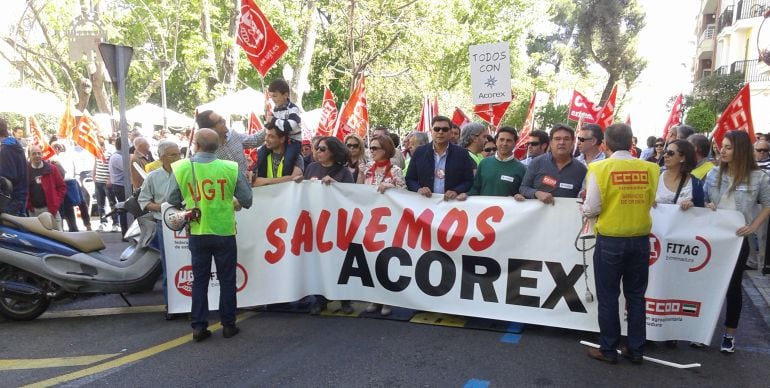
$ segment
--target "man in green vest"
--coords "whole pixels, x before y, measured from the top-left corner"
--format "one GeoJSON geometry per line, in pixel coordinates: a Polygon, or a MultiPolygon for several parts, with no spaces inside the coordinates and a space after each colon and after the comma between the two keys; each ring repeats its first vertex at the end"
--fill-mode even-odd
{"type": "Polygon", "coordinates": [[[622,355],[636,365],[643,361],[643,348],[646,338],[646,315],[644,295],[647,287],[649,271],[648,263],[650,252],[649,236],[652,224],[650,210],[655,199],[659,175],[659,167],[655,164],[634,158],[629,151],[632,143],[632,129],[626,124],[613,124],[605,130],[606,145],[613,152],[610,158],[589,164],[586,179],[586,197],[582,210],[585,217],[597,217],[595,228],[596,242],[593,261],[598,305],[598,317],[600,332],[600,349],[589,349],[588,355],[592,358],[613,364],[617,363],[617,354],[621,333],[618,298],[622,279],[624,295],[627,303],[627,319],[628,325],[627,348],[622,351],[622,355]]]}
{"type": "Polygon", "coordinates": [[[224,337],[229,339],[240,331],[235,325],[236,299],[236,275],[237,253],[235,234],[235,219],[234,212],[242,207],[249,208],[252,202],[252,193],[244,175],[239,173],[237,162],[217,159],[215,155],[219,142],[218,134],[210,129],[202,128],[195,135],[195,154],[191,160],[180,160],[172,164],[174,178],[169,183],[167,198],[171,205],[181,208],[183,200],[187,209],[199,208],[200,212],[200,219],[190,221],[189,246],[194,280],[193,284],[191,317],[192,317],[193,338],[197,343],[211,336],[208,326],[208,291],[211,268],[212,256],[216,266],[216,275],[220,285],[219,309],[224,337]]]}
{"type": "Polygon", "coordinates": [[[282,131],[272,124],[266,124],[266,130],[265,145],[259,149],[255,174],[253,185],[255,187],[292,181],[296,176],[302,176],[304,168],[304,162],[301,153],[296,155],[295,160],[285,160],[286,134],[282,131]]]}

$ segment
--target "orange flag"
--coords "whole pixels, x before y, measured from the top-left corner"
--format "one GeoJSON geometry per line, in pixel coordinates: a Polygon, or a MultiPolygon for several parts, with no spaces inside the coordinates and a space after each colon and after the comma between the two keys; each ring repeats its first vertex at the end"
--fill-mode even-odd
{"type": "Polygon", "coordinates": [[[72,113],[71,106],[71,101],[68,95],[66,102],[65,111],[62,117],[59,122],[59,127],[57,135],[58,138],[61,139],[67,138],[71,136],[72,130],[76,125],[75,118],[72,113]]]}
{"type": "Polygon", "coordinates": [[[713,136],[719,147],[721,148],[724,135],[729,131],[738,130],[747,132],[753,145],[755,141],[755,137],[750,105],[751,96],[749,83],[746,83],[733,100],[726,108],[720,116],[718,120],[716,129],[713,136]]]}
{"type": "Polygon", "coordinates": [[[335,126],[337,122],[338,109],[334,100],[334,96],[329,88],[327,86],[325,89],[321,115],[318,126],[315,133],[320,136],[329,136],[333,134],[335,126]]]}
{"type": "Polygon", "coordinates": [[[54,150],[46,140],[36,121],[36,120],[33,116],[29,116],[29,124],[33,139],[33,145],[40,147],[43,153],[43,160],[47,160],[52,157],[56,154],[54,150]]]}
{"type": "Polygon", "coordinates": [[[97,135],[98,128],[85,111],[84,115],[80,118],[72,134],[73,142],[80,146],[94,156],[94,157],[104,161],[104,156],[102,151],[99,146],[97,135]]]}
{"type": "Polygon", "coordinates": [[[527,155],[528,140],[529,134],[532,131],[534,123],[535,106],[536,96],[536,91],[531,100],[527,116],[523,125],[519,133],[519,139],[514,150],[514,154],[517,159],[524,159],[527,155]]]}
{"type": "Polygon", "coordinates": [[[254,112],[251,112],[248,124],[247,135],[251,135],[255,134],[264,129],[263,125],[257,116],[254,112]]]}
{"type": "Polygon", "coordinates": [[[363,138],[367,136],[369,126],[368,111],[365,88],[365,76],[362,75],[345,107],[340,114],[337,127],[336,137],[342,141],[349,134],[354,133],[363,138]]]}

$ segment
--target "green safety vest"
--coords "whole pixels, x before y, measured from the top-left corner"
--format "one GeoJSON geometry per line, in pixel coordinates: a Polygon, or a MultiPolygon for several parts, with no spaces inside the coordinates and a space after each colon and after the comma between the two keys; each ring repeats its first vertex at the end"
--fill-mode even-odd
{"type": "Polygon", "coordinates": [[[283,162],[284,158],[282,158],[275,173],[273,171],[273,164],[272,153],[270,153],[267,157],[267,178],[282,177],[283,175],[283,162]]]}
{"type": "Polygon", "coordinates": [[[172,169],[176,180],[188,209],[194,208],[195,204],[194,196],[197,192],[198,206],[201,212],[200,221],[190,223],[190,234],[195,235],[211,235],[230,236],[235,234],[235,218],[233,204],[233,197],[238,176],[238,163],[217,159],[207,163],[195,162],[195,172],[197,183],[197,191],[193,187],[191,160],[180,160],[172,164],[172,169]]]}

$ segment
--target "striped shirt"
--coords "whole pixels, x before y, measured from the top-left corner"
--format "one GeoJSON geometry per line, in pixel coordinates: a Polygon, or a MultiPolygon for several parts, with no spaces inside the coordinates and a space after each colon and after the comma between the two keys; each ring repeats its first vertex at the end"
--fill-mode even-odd
{"type": "Polygon", "coordinates": [[[97,158],[95,160],[95,174],[94,181],[98,183],[105,183],[109,182],[109,161],[111,154],[113,153],[105,150],[104,157],[105,162],[97,158]]]}
{"type": "Polygon", "coordinates": [[[272,123],[283,132],[287,134],[292,140],[301,141],[302,139],[302,130],[300,124],[301,120],[299,107],[290,101],[288,101],[286,105],[279,107],[275,107],[273,110],[273,116],[272,123]]]}

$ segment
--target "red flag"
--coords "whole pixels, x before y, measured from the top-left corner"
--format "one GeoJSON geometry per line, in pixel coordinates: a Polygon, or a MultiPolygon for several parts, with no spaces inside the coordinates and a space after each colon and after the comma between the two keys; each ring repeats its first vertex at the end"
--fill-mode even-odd
{"type": "Polygon", "coordinates": [[[252,0],[242,0],[241,13],[239,19],[237,35],[237,43],[243,48],[252,64],[263,78],[271,66],[287,51],[287,45],[275,31],[265,16],[252,0]]]}
{"type": "Polygon", "coordinates": [[[255,134],[260,131],[265,129],[263,125],[257,116],[254,112],[251,112],[248,124],[247,134],[250,135],[255,134]]]}
{"type": "Polygon", "coordinates": [[[482,119],[490,124],[494,127],[497,127],[501,121],[511,102],[507,101],[508,102],[504,102],[492,104],[482,104],[474,106],[474,113],[482,119]]]}
{"type": "Polygon", "coordinates": [[[327,86],[325,89],[320,118],[318,127],[315,133],[318,136],[330,136],[334,134],[335,126],[337,122],[338,110],[332,92],[327,86]]]}
{"type": "Polygon", "coordinates": [[[423,100],[420,117],[420,120],[416,126],[415,130],[419,132],[429,132],[431,128],[431,124],[434,116],[434,106],[431,106],[430,102],[429,97],[425,96],[423,100]]]}
{"type": "Polygon", "coordinates": [[[459,107],[455,107],[455,109],[452,118],[452,123],[453,123],[459,127],[461,127],[466,124],[470,123],[470,119],[468,117],[459,107]]]}
{"type": "Polygon", "coordinates": [[[71,106],[71,101],[68,95],[66,102],[65,111],[59,122],[59,128],[56,136],[60,139],[68,138],[71,136],[73,127],[75,127],[75,118],[72,113],[71,106]]]}
{"type": "Polygon", "coordinates": [[[363,138],[368,134],[368,110],[365,89],[365,76],[362,75],[347,103],[340,114],[337,127],[336,137],[343,141],[346,136],[351,133],[355,133],[363,138]]]}
{"type": "Polygon", "coordinates": [[[84,112],[72,133],[72,139],[74,143],[80,146],[98,159],[104,160],[104,156],[101,149],[100,149],[96,134],[98,127],[90,118],[86,112],[84,112]]]}
{"type": "Polygon", "coordinates": [[[527,144],[528,138],[533,126],[534,120],[535,109],[536,91],[531,100],[527,116],[519,134],[519,139],[514,150],[514,154],[517,159],[522,159],[526,157],[527,153],[527,144]]]}
{"type": "Polygon", "coordinates": [[[29,116],[29,124],[31,132],[33,139],[32,144],[39,147],[42,151],[43,155],[43,160],[47,160],[52,157],[56,155],[54,150],[46,140],[36,121],[36,120],[33,116],[29,116]]]}
{"type": "Polygon", "coordinates": [[[723,139],[726,132],[735,130],[739,130],[747,132],[752,144],[755,142],[755,138],[750,105],[750,88],[748,82],[739,92],[721,115],[718,120],[716,129],[714,133],[714,138],[721,149],[723,139]]]}
{"type": "Polygon", "coordinates": [[[608,99],[602,108],[597,118],[596,123],[603,129],[609,126],[613,123],[615,112],[617,89],[617,84],[614,86],[608,99]]]}
{"type": "Polygon", "coordinates": [[[675,126],[681,124],[682,106],[682,93],[676,99],[672,108],[669,116],[665,125],[663,133],[663,140],[667,139],[670,129],[675,126]]]}
{"type": "Polygon", "coordinates": [[[437,96],[434,96],[434,100],[432,105],[431,108],[432,117],[438,116],[439,114],[439,107],[438,103],[437,96]]]}
{"type": "Polygon", "coordinates": [[[578,121],[582,118],[585,123],[593,123],[597,121],[598,115],[601,108],[597,106],[580,93],[573,89],[573,96],[568,114],[568,119],[574,121],[578,121]]]}

